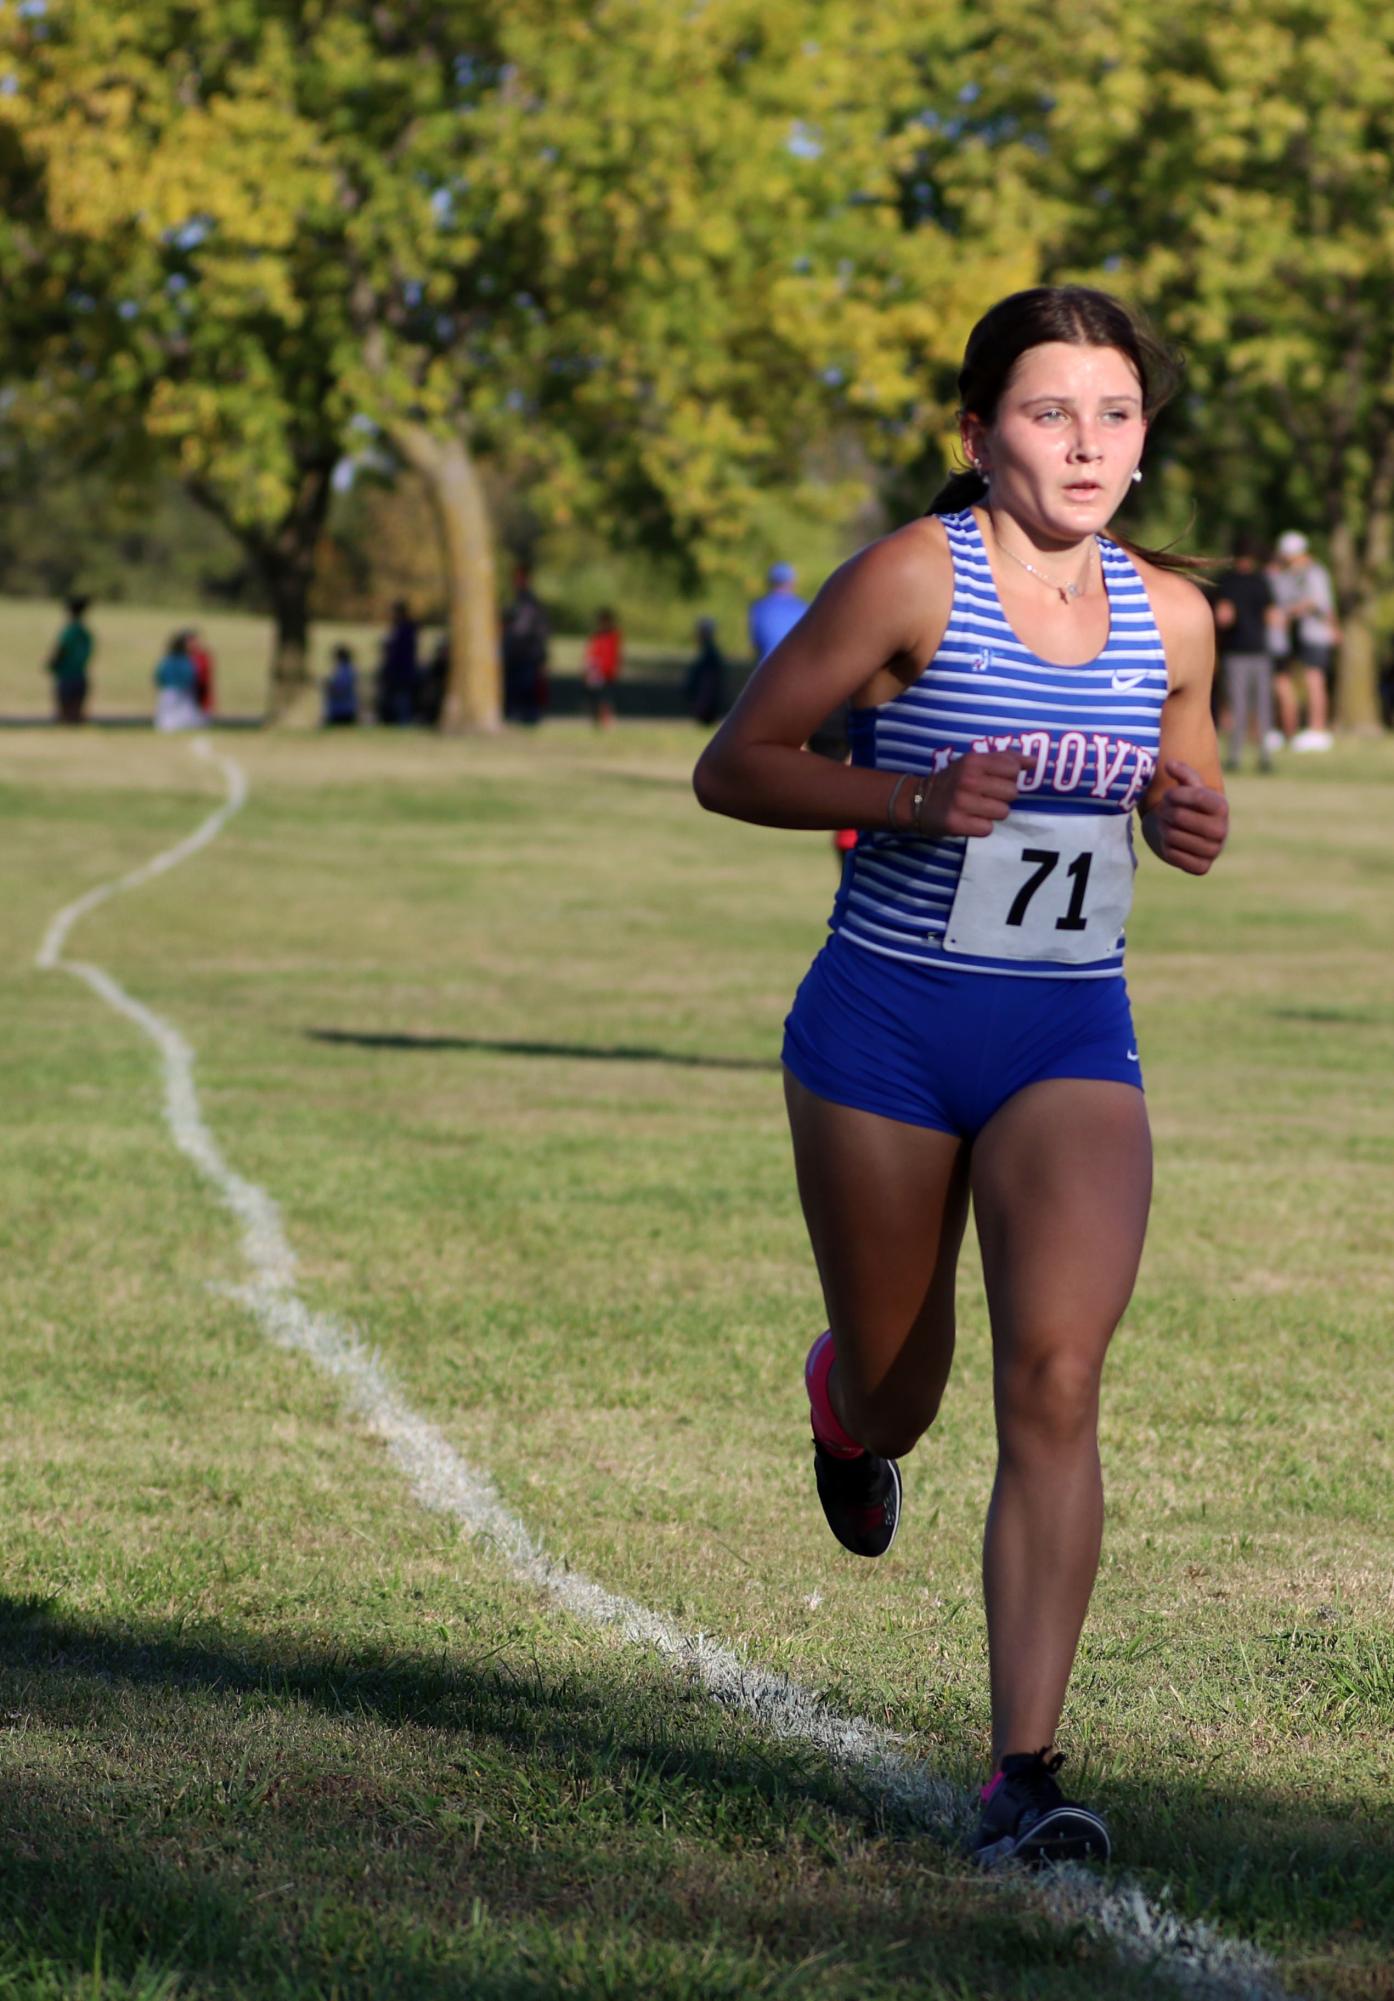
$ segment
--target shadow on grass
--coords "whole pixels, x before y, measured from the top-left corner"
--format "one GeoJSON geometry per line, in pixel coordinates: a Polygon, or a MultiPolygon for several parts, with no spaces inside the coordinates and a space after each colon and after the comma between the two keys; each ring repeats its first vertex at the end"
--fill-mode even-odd
{"type": "Polygon", "coordinates": [[[5,1841],[0,1846],[0,1985],[41,1993],[154,1996],[171,1975],[182,1993],[272,1996],[546,1996],[942,1995],[1055,2000],[1103,1992],[1152,1997],[1172,1990],[1145,1970],[1122,1975],[1102,1941],[1046,1925],[1019,1884],[975,1880],[929,1840],[885,1827],[877,1804],[805,1746],[766,1743],[666,1669],[633,1654],[579,1673],[538,1663],[524,1634],[472,1662],[331,1653],[219,1631],[197,1639],[167,1627],[76,1622],[41,1602],[0,1599],[5,1841]]]}
{"type": "Polygon", "coordinates": [[[598,1046],[518,1040],[498,1040],[450,1035],[361,1032],[332,1029],[307,1029],[306,1038],[323,1043],[405,1051],[456,1051],[610,1062],[645,1062],[672,1066],[723,1070],[777,1072],[781,1067],[777,1060],[715,1056],[636,1045],[598,1046]]]}
{"type": "MultiPolygon", "coordinates": [[[[888,1823],[883,1803],[803,1744],[771,1743],[667,1669],[631,1653],[578,1670],[539,1661],[526,1631],[463,1658],[337,1652],[216,1629],[194,1636],[166,1625],[74,1620],[43,1601],[0,1598],[0,1768],[6,1837],[0,1848],[0,1980],[60,1993],[100,1962],[112,1993],[152,1996],[169,1973],[203,1993],[511,1996],[562,1993],[675,1997],[755,1994],[1146,1995],[1171,1991],[1160,1975],[1118,1970],[1099,1941],[1043,1928],[1020,1884],[981,1881],[918,1829],[888,1823]]],[[[1279,1789],[1170,1783],[1164,1790],[1131,1785],[1103,1803],[1115,1814],[1123,1855],[1165,1871],[1179,1908],[1231,1930],[1260,1931],[1292,1957],[1304,1990],[1377,1997],[1394,1949],[1394,1831],[1279,1789]]]]}
{"type": "Polygon", "coordinates": [[[1270,1018],[1313,1025],[1374,1026],[1387,1027],[1394,1023],[1394,1011],[1335,1007],[1275,1007],[1268,1010],[1270,1018]]]}

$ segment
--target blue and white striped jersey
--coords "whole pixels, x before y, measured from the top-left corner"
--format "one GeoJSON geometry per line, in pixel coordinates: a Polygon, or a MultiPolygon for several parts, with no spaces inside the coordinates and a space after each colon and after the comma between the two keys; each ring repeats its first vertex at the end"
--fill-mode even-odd
{"type": "MultiPolygon", "coordinates": [[[[878,707],[849,711],[849,737],[854,764],[932,774],[968,752],[1014,747],[1035,760],[1020,781],[1020,806],[1038,831],[1038,815],[1059,816],[1062,838],[1070,816],[1111,817],[1121,837],[1157,766],[1161,713],[1168,687],[1163,645],[1143,582],[1125,551],[1104,536],[1097,537],[1110,611],[1110,635],[1101,653],[1084,665],[1062,666],[1043,661],[1016,636],[1002,611],[981,534],[970,509],[943,518],[954,563],[954,599],[944,639],[926,669],[907,690],[878,707]]],[[[829,926],[848,941],[894,958],[963,970],[1040,977],[1106,977],[1122,973],[1122,930],[1097,957],[1063,964],[1058,957],[990,956],[953,948],[954,931],[945,939],[969,844],[962,836],[930,839],[863,830],[848,858],[829,926]]],[[[1076,862],[1058,872],[1051,890],[1083,891],[1091,864],[1076,862]]],[[[1046,850],[1037,845],[1023,854],[1041,857],[1022,877],[1022,895],[1030,899],[1032,867],[1041,871],[1046,850]]],[[[1076,827],[1081,852],[1110,829],[1076,827]]],[[[982,926],[963,925],[964,936],[983,936],[982,926]]],[[[975,845],[995,842],[1005,823],[975,845]]],[[[1067,932],[1073,920],[1066,913],[1056,927],[1067,932]]]]}

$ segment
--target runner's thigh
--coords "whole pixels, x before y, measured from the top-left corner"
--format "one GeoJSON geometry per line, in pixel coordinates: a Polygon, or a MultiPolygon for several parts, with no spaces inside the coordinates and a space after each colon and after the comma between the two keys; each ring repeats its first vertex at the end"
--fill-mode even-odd
{"type": "Polygon", "coordinates": [[[1007,1101],[977,1136],[973,1151],[972,1192],[999,1368],[1004,1358],[1057,1353],[1096,1368],[1131,1295],[1143,1244],[1151,1187],[1151,1142],[1143,1093],[1131,1085],[1101,1080],[1051,1079],[1029,1086],[1007,1101]]]}

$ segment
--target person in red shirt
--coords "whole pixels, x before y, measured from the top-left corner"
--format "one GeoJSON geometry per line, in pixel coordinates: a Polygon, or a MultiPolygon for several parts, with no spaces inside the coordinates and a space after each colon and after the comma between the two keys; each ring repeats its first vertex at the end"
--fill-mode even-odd
{"type": "Polygon", "coordinates": [[[185,635],[186,648],[194,665],[196,683],[195,696],[199,709],[204,716],[211,716],[215,709],[215,695],[214,684],[215,666],[214,659],[200,632],[191,628],[185,635]]]}
{"type": "Polygon", "coordinates": [[[583,679],[592,720],[597,727],[610,727],[615,721],[613,690],[619,675],[622,661],[622,634],[613,611],[603,607],[597,614],[592,632],[587,639],[584,656],[583,679]]]}

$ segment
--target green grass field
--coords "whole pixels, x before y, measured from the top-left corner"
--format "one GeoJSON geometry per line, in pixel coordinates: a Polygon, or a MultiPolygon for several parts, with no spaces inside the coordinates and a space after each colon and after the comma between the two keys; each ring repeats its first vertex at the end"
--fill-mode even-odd
{"type": "MultiPolygon", "coordinates": [[[[981,1879],[844,1769],[717,1703],[650,1650],[564,1616],[455,1522],[419,1508],[389,1457],[307,1359],[271,1345],[232,1291],[245,1275],[237,1226],[168,1136],[154,1049],[80,982],[33,959],[58,908],[190,833],[221,793],[185,741],[34,730],[0,736],[9,960],[3,991],[3,1555],[0,1559],[0,1996],[188,1996],[1135,1997],[1176,1993],[1174,1966],[1124,1967],[1094,1928],[1049,1922],[1029,1884],[981,1879]]],[[[219,741],[247,770],[251,800],[207,852],[86,917],[69,944],[175,1025],[195,1050],[204,1116],[233,1166],[281,1204],[305,1300],[356,1327],[408,1401],[494,1483],[554,1558],[905,1736],[927,1770],[965,1785],[980,1775],[988,1716],[977,1545],[992,1471],[987,1334],[977,1273],[965,1255],[960,1353],[941,1422],[906,1465],[907,1519],[890,1558],[871,1567],[837,1550],[812,1499],[800,1366],[820,1309],[795,1197],[776,1066],[781,1015],[821,935],[834,877],[827,843],[705,818],[686,786],[696,732],[553,726],[526,741],[243,734],[219,741]]],[[[1203,885],[1143,860],[1130,973],[1159,1157],[1145,1267],[1105,1382],[1106,1556],[1062,1735],[1072,1778],[1113,1817],[1121,1873],[1176,1911],[1269,1953],[1293,1994],[1394,1995],[1394,1452],[1390,1418],[1394,1018],[1389,938],[1394,746],[1379,742],[1236,782],[1232,852],[1203,885]]]]}

